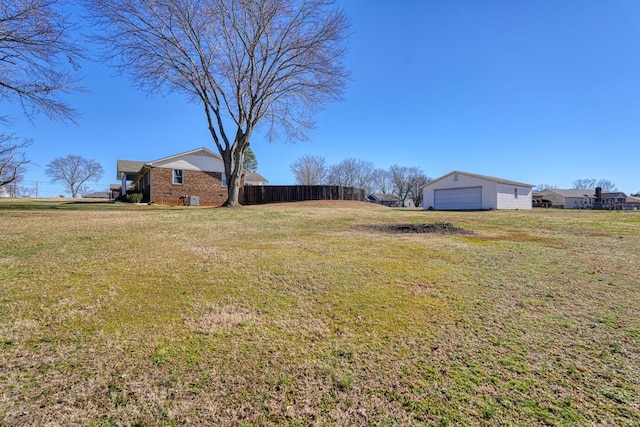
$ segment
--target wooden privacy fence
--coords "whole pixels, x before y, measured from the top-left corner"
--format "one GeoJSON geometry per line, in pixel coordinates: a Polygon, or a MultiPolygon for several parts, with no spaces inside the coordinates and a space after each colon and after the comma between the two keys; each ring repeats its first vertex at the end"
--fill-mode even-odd
{"type": "Polygon", "coordinates": [[[285,186],[274,185],[260,186],[250,186],[244,186],[243,204],[248,205],[287,202],[292,202],[312,200],[344,200],[365,201],[364,189],[350,187],[314,185],[310,186],[299,185],[285,186]]]}

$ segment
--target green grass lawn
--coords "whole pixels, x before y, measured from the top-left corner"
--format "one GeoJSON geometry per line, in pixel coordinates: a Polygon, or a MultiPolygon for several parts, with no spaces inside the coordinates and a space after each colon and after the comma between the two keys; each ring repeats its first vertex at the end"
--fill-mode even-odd
{"type": "Polygon", "coordinates": [[[19,200],[0,202],[3,229],[0,244],[0,426],[84,425],[88,426],[271,425],[307,426],[506,425],[640,425],[640,212],[536,210],[457,213],[391,209],[353,202],[280,204],[240,208],[181,208],[19,200]],[[392,233],[393,225],[442,222],[467,230],[466,234],[392,233]]]}

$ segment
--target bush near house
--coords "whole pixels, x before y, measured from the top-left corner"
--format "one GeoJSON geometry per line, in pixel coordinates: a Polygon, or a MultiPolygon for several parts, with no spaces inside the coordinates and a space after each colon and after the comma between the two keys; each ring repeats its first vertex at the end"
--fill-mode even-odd
{"type": "Polygon", "coordinates": [[[139,203],[142,201],[143,197],[143,193],[137,192],[131,192],[133,193],[128,193],[124,196],[124,200],[129,203],[139,203]]]}

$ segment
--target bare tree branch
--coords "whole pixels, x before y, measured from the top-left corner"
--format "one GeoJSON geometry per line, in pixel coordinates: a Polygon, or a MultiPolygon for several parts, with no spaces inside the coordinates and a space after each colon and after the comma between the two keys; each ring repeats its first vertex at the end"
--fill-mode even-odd
{"type": "Polygon", "coordinates": [[[31,140],[25,140],[19,141],[12,135],[0,134],[0,187],[11,183],[20,179],[20,177],[25,165],[29,163],[23,151],[22,150],[31,144],[31,140]]]}
{"type": "Polygon", "coordinates": [[[595,188],[596,184],[596,180],[594,179],[578,179],[574,181],[573,182],[573,189],[590,190],[595,188]]]}
{"type": "Polygon", "coordinates": [[[539,184],[534,188],[534,192],[541,192],[547,190],[551,190],[559,188],[555,185],[547,184],[539,184]]]}
{"type": "Polygon", "coordinates": [[[324,183],[328,171],[327,170],[326,162],[324,157],[311,155],[303,155],[297,159],[294,163],[290,165],[290,169],[294,176],[297,183],[301,185],[319,185],[324,183]]]}
{"type": "Polygon", "coordinates": [[[599,186],[604,192],[610,192],[617,191],[615,183],[607,179],[600,179],[590,178],[586,179],[578,179],[573,182],[573,188],[576,189],[592,190],[599,186]]]}
{"type": "Polygon", "coordinates": [[[390,176],[389,171],[382,169],[376,169],[373,175],[373,182],[372,180],[374,190],[373,191],[378,193],[385,194],[389,193],[391,189],[390,176]]]}
{"type": "Polygon", "coordinates": [[[78,81],[73,72],[78,69],[78,60],[81,56],[79,48],[71,39],[69,33],[73,27],[68,18],[61,10],[62,0],[0,0],[0,103],[18,103],[26,115],[31,118],[38,113],[43,113],[52,119],[63,120],[73,120],[76,112],[60,98],[60,94],[77,89],[74,85],[78,81]]]}
{"type": "Polygon", "coordinates": [[[613,192],[617,191],[617,187],[616,184],[611,181],[603,178],[596,181],[596,187],[600,187],[601,188],[603,192],[613,192]]]}
{"type": "Polygon", "coordinates": [[[229,196],[225,205],[237,205],[243,158],[254,130],[261,126],[273,140],[282,132],[291,141],[305,139],[307,131],[313,127],[312,116],[323,105],[340,97],[348,74],[342,66],[349,23],[344,14],[336,8],[334,0],[84,0],[98,24],[97,40],[105,47],[104,58],[113,61],[120,71],[127,74],[143,89],[153,92],[162,89],[184,93],[190,101],[202,103],[211,137],[224,161],[229,187],[229,196]]]}

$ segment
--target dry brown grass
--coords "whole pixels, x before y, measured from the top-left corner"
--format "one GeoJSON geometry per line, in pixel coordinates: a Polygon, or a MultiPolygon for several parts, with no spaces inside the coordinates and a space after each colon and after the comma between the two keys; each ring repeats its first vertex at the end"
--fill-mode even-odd
{"type": "Polygon", "coordinates": [[[0,247],[0,426],[83,425],[98,426],[169,425],[640,425],[640,274],[639,270],[640,216],[637,212],[550,211],[449,213],[391,209],[353,202],[315,202],[247,207],[242,209],[131,207],[124,205],[72,204],[57,202],[0,203],[0,212],[6,225],[0,247]],[[383,232],[393,225],[444,223],[468,230],[474,234],[403,234],[383,232]]]}

